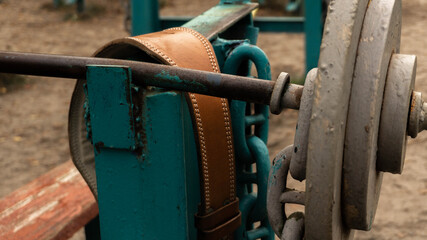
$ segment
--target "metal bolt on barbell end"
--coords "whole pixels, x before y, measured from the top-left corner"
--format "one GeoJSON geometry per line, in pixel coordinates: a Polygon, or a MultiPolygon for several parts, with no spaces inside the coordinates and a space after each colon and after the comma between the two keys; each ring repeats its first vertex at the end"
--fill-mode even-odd
{"type": "Polygon", "coordinates": [[[408,130],[408,135],[414,138],[416,137],[418,133],[422,131],[427,129],[427,120],[425,119],[427,110],[427,103],[425,103],[420,92],[413,91],[411,104],[410,109],[409,117],[408,130]]]}
{"type": "Polygon", "coordinates": [[[304,87],[299,85],[290,83],[290,76],[287,72],[282,72],[279,76],[276,81],[271,95],[270,104],[270,112],[277,115],[281,113],[282,110],[286,108],[293,109],[299,109],[302,93],[304,87]]]}

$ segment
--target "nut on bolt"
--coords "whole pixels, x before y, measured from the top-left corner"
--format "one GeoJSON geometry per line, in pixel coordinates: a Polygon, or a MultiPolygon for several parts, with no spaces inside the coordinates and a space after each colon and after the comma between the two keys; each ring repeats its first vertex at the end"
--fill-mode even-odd
{"type": "Polygon", "coordinates": [[[426,117],[427,107],[427,103],[424,102],[422,98],[422,94],[419,92],[414,91],[412,95],[412,99],[411,103],[409,116],[408,131],[408,135],[414,138],[416,137],[418,133],[426,129],[427,129],[427,122],[425,118],[426,117]]]}

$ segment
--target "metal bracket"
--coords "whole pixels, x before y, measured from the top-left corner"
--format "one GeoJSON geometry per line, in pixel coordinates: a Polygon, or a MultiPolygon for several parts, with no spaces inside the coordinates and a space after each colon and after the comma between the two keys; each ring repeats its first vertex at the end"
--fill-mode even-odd
{"type": "Polygon", "coordinates": [[[135,118],[133,108],[131,89],[131,72],[129,68],[125,66],[111,66],[89,65],[87,68],[87,87],[88,93],[91,97],[89,98],[90,118],[92,129],[92,140],[96,150],[100,147],[116,148],[134,150],[137,148],[137,140],[135,134],[135,118]],[[110,77],[105,77],[107,73],[110,77]],[[93,79],[99,79],[96,81],[93,79]]]}

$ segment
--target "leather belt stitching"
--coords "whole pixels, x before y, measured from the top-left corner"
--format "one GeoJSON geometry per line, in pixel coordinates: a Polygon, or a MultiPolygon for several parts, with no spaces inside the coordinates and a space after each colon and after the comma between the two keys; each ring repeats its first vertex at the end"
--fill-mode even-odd
{"type": "MultiPolygon", "coordinates": [[[[230,124],[230,119],[228,109],[228,103],[226,99],[222,98],[221,99],[224,115],[224,120],[226,131],[227,142],[227,146],[229,165],[230,189],[230,201],[233,201],[235,198],[235,194],[234,159],[234,154],[232,142],[232,136],[230,124]]],[[[181,30],[189,33],[195,36],[201,41],[205,48],[210,60],[211,64],[213,68],[214,72],[220,72],[215,61],[215,58],[205,38],[200,35],[201,34],[189,28],[178,27],[172,28],[167,30],[181,30]]],[[[207,205],[206,207],[208,210],[209,208],[207,205]]]]}
{"type": "MultiPolygon", "coordinates": [[[[194,114],[196,118],[196,122],[197,126],[199,139],[201,148],[202,166],[203,172],[204,186],[203,186],[205,193],[204,195],[205,199],[205,209],[208,210],[211,204],[210,201],[210,194],[209,173],[209,169],[208,164],[206,143],[205,141],[202,121],[197,100],[196,95],[192,93],[187,93],[190,97],[194,110],[194,114]]],[[[201,41],[206,50],[210,60],[211,65],[214,71],[218,73],[218,69],[214,63],[212,59],[212,53],[209,48],[207,44],[201,36],[189,29],[185,28],[172,28],[164,31],[173,30],[179,30],[187,32],[191,34],[201,41]]],[[[141,43],[146,46],[152,51],[160,55],[164,59],[172,66],[177,66],[176,62],[169,57],[157,48],[148,42],[141,40],[141,39],[129,37],[131,39],[133,39],[141,43]]]]}
{"type": "MultiPolygon", "coordinates": [[[[223,111],[225,127],[226,131],[226,135],[229,166],[230,188],[230,201],[233,201],[235,198],[234,159],[234,154],[232,142],[232,136],[230,124],[230,119],[228,111],[228,103],[226,99],[222,98],[221,99],[223,111]]],[[[180,27],[172,28],[168,30],[181,30],[189,33],[193,35],[201,41],[208,55],[214,72],[220,72],[215,61],[215,58],[206,40],[197,32],[191,29],[180,27]]],[[[205,188],[209,189],[208,174],[206,174],[205,175],[205,166],[203,166],[203,170],[205,179],[205,188]]],[[[208,199],[206,199],[206,209],[210,209],[210,202],[208,205],[208,199]]],[[[192,101],[195,100],[194,94],[190,94],[192,101]]],[[[208,167],[206,162],[206,168],[208,167]]],[[[208,173],[208,168],[206,171],[208,173]]],[[[206,195],[208,196],[208,192],[206,195]]]]}
{"type": "MultiPolygon", "coordinates": [[[[205,200],[205,207],[207,211],[210,207],[210,198],[209,175],[209,169],[208,164],[206,144],[203,131],[203,126],[196,95],[192,93],[188,93],[190,97],[194,110],[200,143],[201,148],[203,176],[204,180],[205,200]]],[[[235,200],[235,187],[234,164],[234,155],[230,119],[228,109],[228,104],[227,99],[221,98],[226,132],[229,167],[230,187],[230,201],[235,200]]],[[[182,27],[178,27],[169,29],[164,31],[175,30],[180,30],[191,34],[201,41],[208,55],[212,68],[214,72],[219,72],[219,70],[215,60],[215,57],[207,42],[204,37],[197,32],[191,29],[182,27]]],[[[177,66],[176,62],[157,48],[148,42],[137,38],[129,37],[127,38],[135,40],[144,45],[167,61],[171,66],[177,66]]]]}
{"type": "Polygon", "coordinates": [[[142,40],[138,38],[131,37],[127,37],[127,39],[130,39],[135,40],[139,42],[150,49],[152,51],[158,54],[159,55],[169,63],[170,63],[170,65],[174,66],[178,65],[173,60],[157,48],[153,46],[153,45],[148,42],[142,40]]]}
{"type": "Polygon", "coordinates": [[[194,109],[194,114],[196,118],[196,121],[201,148],[203,176],[204,180],[205,197],[205,201],[206,209],[210,209],[210,199],[209,178],[209,172],[207,154],[206,146],[203,129],[203,126],[200,113],[199,108],[195,94],[191,93],[189,93],[194,109]]]}
{"type": "Polygon", "coordinates": [[[231,133],[230,120],[228,109],[227,100],[223,98],[222,99],[221,98],[223,110],[225,123],[227,143],[227,147],[229,162],[229,167],[230,187],[230,201],[233,201],[235,198],[235,190],[234,163],[233,158],[234,160],[233,142],[231,141],[233,141],[231,133]]]}

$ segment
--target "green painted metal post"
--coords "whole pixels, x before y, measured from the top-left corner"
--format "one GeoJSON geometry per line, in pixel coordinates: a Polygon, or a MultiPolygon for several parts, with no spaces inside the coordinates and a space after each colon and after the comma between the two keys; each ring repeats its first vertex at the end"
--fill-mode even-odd
{"type": "Polygon", "coordinates": [[[159,5],[158,0],[131,0],[132,28],[132,36],[144,34],[154,32],[161,30],[160,28],[159,11],[159,5]]]}
{"type": "Polygon", "coordinates": [[[95,152],[96,172],[98,186],[101,236],[103,240],[114,239],[125,239],[129,240],[144,239],[196,239],[196,230],[194,226],[194,218],[200,198],[197,157],[190,116],[185,98],[181,93],[171,92],[147,92],[132,85],[130,68],[121,66],[87,66],[87,88],[92,136],[95,152]]]}
{"type": "Polygon", "coordinates": [[[305,0],[305,7],[304,11],[305,15],[304,27],[306,47],[306,73],[313,68],[316,68],[318,64],[318,60],[320,52],[320,48],[322,37],[323,28],[322,13],[322,0],[305,0]]]}

